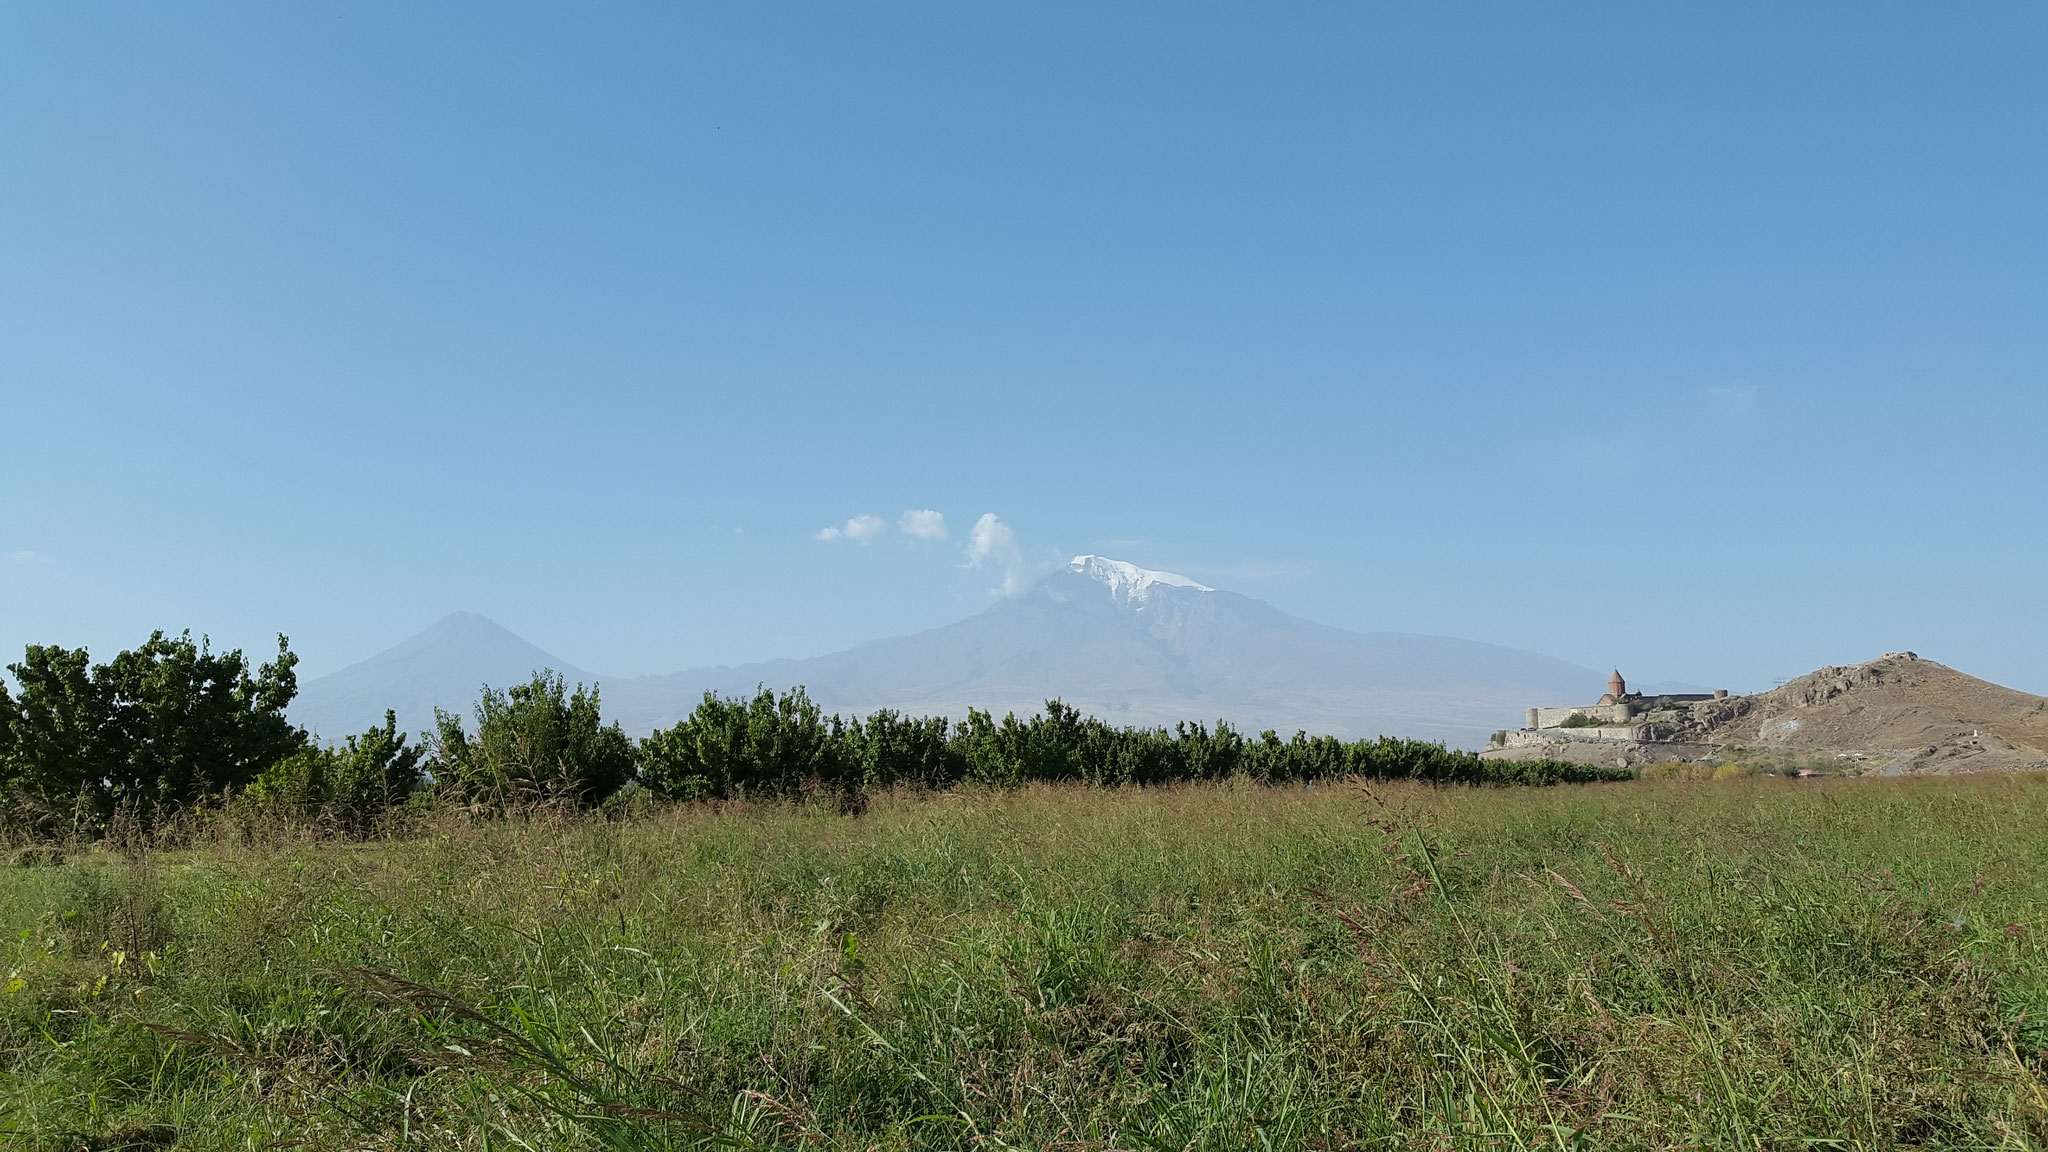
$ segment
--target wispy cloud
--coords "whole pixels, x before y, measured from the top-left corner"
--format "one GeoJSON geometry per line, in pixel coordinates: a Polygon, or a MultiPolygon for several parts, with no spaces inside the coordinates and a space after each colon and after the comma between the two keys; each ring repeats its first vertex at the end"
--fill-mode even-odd
{"type": "Polygon", "coordinates": [[[904,511],[897,525],[903,533],[915,539],[930,541],[945,540],[949,534],[945,518],[940,512],[930,509],[914,509],[904,511]]]}
{"type": "Polygon", "coordinates": [[[1016,597],[1034,585],[1057,565],[1056,561],[1034,564],[1028,560],[1013,529],[992,513],[985,513],[973,524],[965,552],[968,568],[1002,573],[1002,582],[998,591],[1005,597],[1016,597]]]}
{"type": "Polygon", "coordinates": [[[32,550],[16,550],[9,554],[10,563],[21,565],[36,565],[52,563],[51,558],[32,550]]]}
{"type": "Polygon", "coordinates": [[[886,523],[878,517],[871,514],[861,514],[851,518],[841,526],[827,526],[813,535],[815,539],[827,543],[847,540],[866,545],[886,530],[886,523]]]}
{"type": "Polygon", "coordinates": [[[978,569],[992,563],[999,564],[1013,560],[1021,560],[1021,553],[1014,530],[1000,520],[993,512],[983,514],[972,527],[966,552],[969,567],[978,569]]]}

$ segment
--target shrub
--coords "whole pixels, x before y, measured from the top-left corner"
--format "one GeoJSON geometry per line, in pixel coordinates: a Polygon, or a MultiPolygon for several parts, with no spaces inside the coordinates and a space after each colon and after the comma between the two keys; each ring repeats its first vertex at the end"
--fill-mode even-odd
{"type": "Polygon", "coordinates": [[[264,771],[248,790],[253,799],[275,801],[303,811],[319,812],[332,818],[354,835],[366,833],[377,817],[408,798],[423,784],[421,747],[408,746],[406,736],[397,730],[395,712],[387,709],[384,726],[348,738],[343,748],[308,745],[264,771]]]}
{"type": "Polygon", "coordinates": [[[462,799],[498,807],[519,803],[566,801],[585,807],[600,803],[635,776],[636,748],[618,725],[602,726],[598,689],[579,686],[571,695],[558,674],[542,671],[528,683],[503,692],[486,687],[475,709],[476,734],[467,734],[459,717],[436,709],[437,741],[431,769],[436,781],[462,799]]]}
{"type": "Polygon", "coordinates": [[[834,731],[841,748],[842,772],[865,789],[898,785],[926,788],[944,787],[961,778],[961,760],[949,740],[950,721],[943,717],[909,717],[885,708],[860,721],[842,722],[834,716],[834,731]]]}
{"type": "Polygon", "coordinates": [[[721,698],[708,691],[690,716],[669,729],[657,731],[641,742],[642,783],[660,795],[686,799],[751,792],[785,795],[810,782],[839,776],[834,744],[835,731],[801,687],[780,695],[762,688],[751,700],[721,698]]]}

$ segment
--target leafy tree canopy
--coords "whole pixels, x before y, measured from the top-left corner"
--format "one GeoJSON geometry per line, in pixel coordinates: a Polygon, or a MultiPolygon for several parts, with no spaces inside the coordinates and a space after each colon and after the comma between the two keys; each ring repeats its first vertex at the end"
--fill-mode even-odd
{"type": "Polygon", "coordinates": [[[95,666],[84,649],[29,645],[21,662],[7,666],[19,685],[18,699],[0,693],[0,772],[12,804],[49,814],[78,809],[98,820],[125,803],[150,814],[244,787],[267,767],[306,745],[306,733],[286,720],[283,712],[296,693],[296,657],[280,634],[277,658],[254,669],[239,649],[217,654],[204,637],[195,643],[188,631],[175,637],[158,630],[142,645],[95,666]]]}
{"type": "Polygon", "coordinates": [[[598,803],[634,778],[636,747],[617,724],[602,725],[598,689],[580,686],[571,694],[558,674],[542,670],[530,682],[503,692],[486,686],[475,709],[476,732],[468,735],[459,716],[436,709],[437,750],[431,767],[437,783],[470,800],[496,805],[519,802],[568,799],[585,806],[598,803]]]}
{"type": "Polygon", "coordinates": [[[422,786],[424,748],[408,744],[406,735],[398,731],[395,712],[387,709],[384,725],[347,738],[344,747],[320,747],[310,743],[264,771],[248,788],[251,796],[329,815],[351,833],[370,832],[376,816],[405,801],[422,786]]]}
{"type": "Polygon", "coordinates": [[[780,695],[763,687],[751,699],[723,698],[708,691],[690,716],[671,728],[654,733],[642,742],[643,782],[661,794],[680,797],[724,796],[744,791],[778,794],[795,790],[805,782],[827,780],[839,775],[840,758],[835,755],[835,731],[801,687],[780,695]]]}

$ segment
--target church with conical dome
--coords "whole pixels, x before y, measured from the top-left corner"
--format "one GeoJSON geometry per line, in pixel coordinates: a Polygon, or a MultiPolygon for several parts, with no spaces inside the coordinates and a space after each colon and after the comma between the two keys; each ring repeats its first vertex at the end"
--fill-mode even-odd
{"type": "Polygon", "coordinates": [[[1544,731],[1563,728],[1580,729],[1590,738],[1596,735],[1609,739],[1634,739],[1628,726],[1652,708],[1727,696],[1725,690],[1709,694],[1660,694],[1652,702],[1639,693],[1630,692],[1625,679],[1617,668],[1611,673],[1605,693],[1592,705],[1527,709],[1525,731],[1544,731]]]}
{"type": "Polygon", "coordinates": [[[1608,680],[1608,692],[1596,703],[1603,706],[1623,703],[1628,697],[1626,683],[1621,673],[1616,668],[1608,680]]]}
{"type": "Polygon", "coordinates": [[[1728,697],[1726,690],[1709,693],[1656,693],[1653,697],[1631,690],[1617,667],[1608,678],[1605,692],[1594,705],[1528,708],[1524,728],[1495,732],[1482,757],[1515,759],[1546,758],[1631,767],[1660,760],[1696,760],[1718,753],[1719,745],[1695,745],[1673,740],[1671,722],[1687,704],[1728,697]]]}

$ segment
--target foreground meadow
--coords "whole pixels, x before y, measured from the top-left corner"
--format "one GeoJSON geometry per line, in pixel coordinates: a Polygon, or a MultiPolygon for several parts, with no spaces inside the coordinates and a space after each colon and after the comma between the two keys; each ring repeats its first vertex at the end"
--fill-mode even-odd
{"type": "Polygon", "coordinates": [[[304,839],[273,825],[167,852],[77,852],[59,865],[0,869],[0,920],[11,950],[0,1008],[0,1131],[23,1148],[1317,1148],[2033,1148],[2048,1140],[2048,778],[1768,781],[1504,789],[1224,785],[1114,790],[1066,787],[880,796],[862,816],[798,804],[677,807],[621,820],[431,816],[405,837],[360,844],[304,839]]]}

